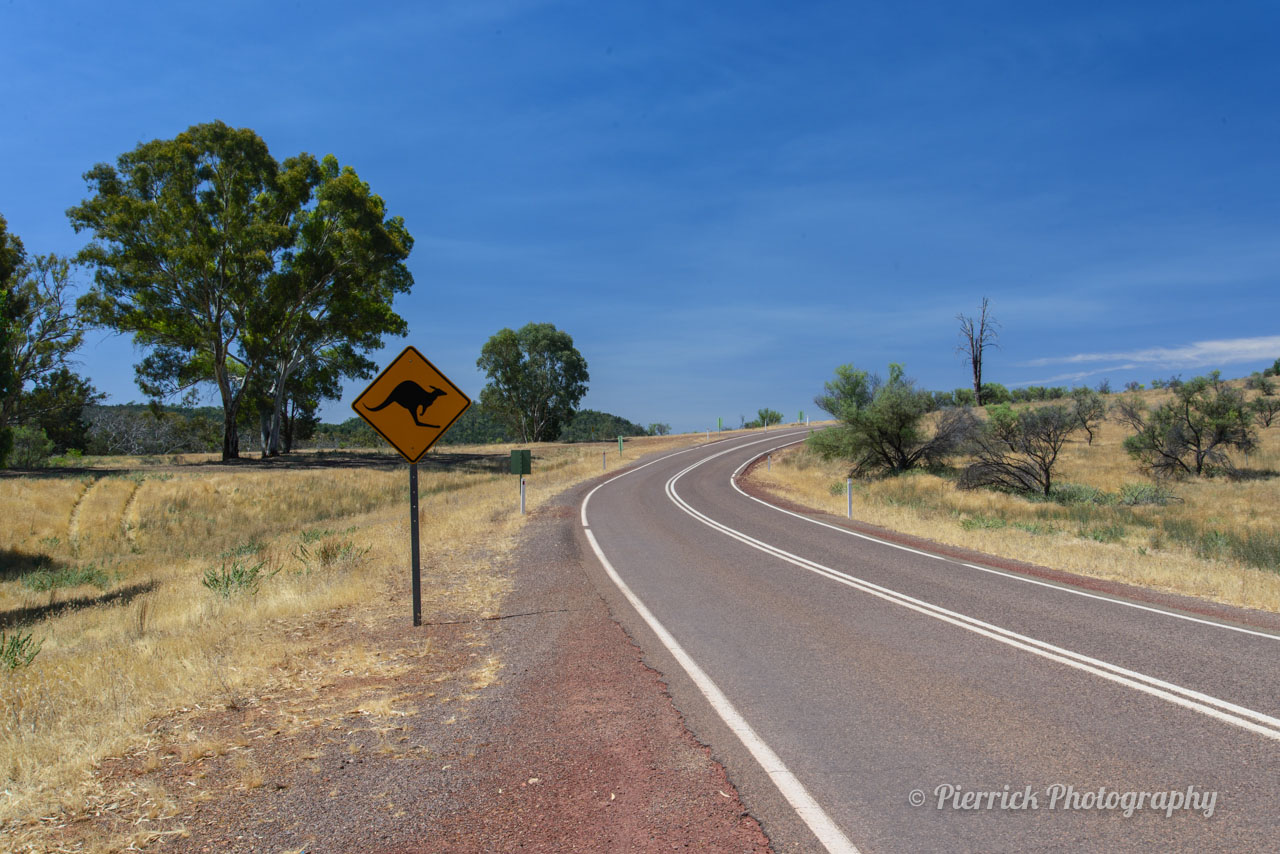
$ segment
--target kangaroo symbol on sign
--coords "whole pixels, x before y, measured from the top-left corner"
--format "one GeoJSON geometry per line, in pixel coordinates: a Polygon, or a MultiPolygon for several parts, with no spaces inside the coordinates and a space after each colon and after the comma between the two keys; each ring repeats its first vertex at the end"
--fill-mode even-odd
{"type": "Polygon", "coordinates": [[[436,399],[448,393],[434,386],[428,392],[412,380],[405,380],[395,387],[384,402],[376,406],[367,407],[370,412],[381,410],[394,403],[408,411],[417,426],[439,429],[438,425],[427,424],[419,420],[419,415],[424,413],[436,399]]]}

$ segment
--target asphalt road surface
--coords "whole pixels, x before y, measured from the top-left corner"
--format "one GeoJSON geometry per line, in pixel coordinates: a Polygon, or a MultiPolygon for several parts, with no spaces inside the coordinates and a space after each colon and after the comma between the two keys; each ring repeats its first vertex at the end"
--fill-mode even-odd
{"type": "Polygon", "coordinates": [[[777,431],[676,452],[605,481],[584,499],[580,521],[585,550],[600,562],[591,569],[616,614],[663,676],[694,734],[713,748],[779,851],[929,852],[934,851],[1280,851],[1280,637],[1272,632],[1052,584],[858,536],[828,517],[807,518],[766,504],[737,488],[735,474],[758,455],[801,438],[807,431],[777,431]]]}

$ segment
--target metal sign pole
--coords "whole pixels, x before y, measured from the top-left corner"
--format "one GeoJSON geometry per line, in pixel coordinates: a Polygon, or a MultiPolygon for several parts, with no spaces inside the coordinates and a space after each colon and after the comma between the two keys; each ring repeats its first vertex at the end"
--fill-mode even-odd
{"type": "Polygon", "coordinates": [[[522,475],[520,478],[520,509],[521,515],[525,515],[525,479],[522,475]]]}
{"type": "Polygon", "coordinates": [[[411,463],[409,470],[410,477],[409,481],[410,491],[411,565],[413,622],[413,626],[420,626],[422,621],[421,612],[421,594],[419,548],[418,474],[416,463],[411,463]]]}

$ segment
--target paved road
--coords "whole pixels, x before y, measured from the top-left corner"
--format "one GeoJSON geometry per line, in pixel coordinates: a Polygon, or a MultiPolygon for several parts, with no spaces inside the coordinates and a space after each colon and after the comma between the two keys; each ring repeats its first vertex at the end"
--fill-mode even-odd
{"type": "Polygon", "coordinates": [[[853,535],[827,517],[822,524],[773,508],[736,488],[733,474],[759,454],[804,434],[781,432],[714,443],[659,459],[603,483],[584,500],[581,522],[585,548],[599,560],[597,580],[617,615],[671,685],[672,696],[696,735],[713,747],[780,851],[1280,851],[1280,637],[1272,633],[1066,590],[853,535]]]}

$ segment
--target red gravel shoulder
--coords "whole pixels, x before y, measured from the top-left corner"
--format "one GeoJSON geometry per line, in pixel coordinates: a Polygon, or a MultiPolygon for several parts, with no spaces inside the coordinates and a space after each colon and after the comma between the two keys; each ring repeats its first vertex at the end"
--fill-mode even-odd
{"type": "Polygon", "coordinates": [[[336,614],[314,628],[315,653],[283,687],[212,710],[189,709],[156,723],[151,749],[105,764],[100,773],[109,788],[137,793],[135,804],[121,802],[67,833],[70,839],[125,837],[132,822],[153,850],[184,852],[366,852],[653,851],[766,852],[770,843],[709,751],[690,735],[659,677],[617,623],[582,569],[572,506],[565,502],[531,518],[505,571],[516,583],[500,619],[409,627],[402,608],[370,618],[336,614]],[[371,665],[336,676],[325,655],[350,644],[370,650],[371,665]],[[493,684],[477,688],[484,662],[500,662],[493,684]]]}

